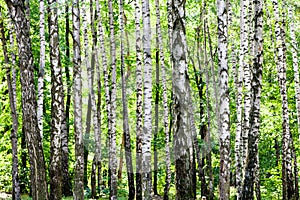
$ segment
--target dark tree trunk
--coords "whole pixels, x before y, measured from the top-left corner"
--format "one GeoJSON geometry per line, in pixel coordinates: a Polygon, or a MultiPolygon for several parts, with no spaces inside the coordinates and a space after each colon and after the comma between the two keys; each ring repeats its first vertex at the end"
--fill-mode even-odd
{"type": "Polygon", "coordinates": [[[65,34],[66,46],[66,59],[65,68],[67,87],[67,97],[66,102],[65,111],[63,111],[65,115],[66,130],[63,132],[61,141],[62,145],[62,153],[61,157],[62,161],[61,160],[62,168],[62,194],[65,196],[70,196],[72,195],[71,186],[71,181],[69,173],[69,147],[68,149],[69,133],[70,126],[69,123],[69,116],[71,100],[71,81],[69,68],[70,66],[70,53],[69,36],[70,32],[69,15],[69,7],[67,4],[66,6],[65,12],[66,16],[65,18],[66,22],[66,30],[65,34]]]}

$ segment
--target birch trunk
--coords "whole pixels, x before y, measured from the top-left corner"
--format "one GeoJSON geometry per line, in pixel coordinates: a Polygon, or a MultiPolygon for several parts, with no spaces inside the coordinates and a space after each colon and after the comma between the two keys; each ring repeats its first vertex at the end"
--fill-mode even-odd
{"type": "MultiPolygon", "coordinates": [[[[238,72],[237,93],[237,124],[236,133],[235,150],[236,172],[236,179],[237,199],[241,199],[242,193],[242,187],[244,170],[243,169],[246,152],[245,150],[247,142],[247,137],[245,137],[245,132],[243,129],[243,109],[242,105],[243,99],[242,89],[243,91],[244,68],[247,67],[245,76],[249,74],[249,69],[246,65],[245,56],[247,56],[248,48],[247,26],[246,28],[247,20],[247,14],[248,0],[242,0],[240,3],[241,12],[240,10],[240,39],[239,68],[238,72]]],[[[247,77],[248,82],[250,77],[247,77]]],[[[248,83],[249,86],[249,82],[248,83]]]]}
{"type": "Polygon", "coordinates": [[[143,188],[144,194],[143,198],[147,200],[151,198],[151,192],[152,188],[151,179],[151,149],[152,127],[152,72],[151,49],[151,34],[150,15],[149,0],[143,0],[142,3],[143,25],[143,40],[144,62],[144,126],[142,147],[143,167],[143,188]]]}
{"type": "MultiPolygon", "coordinates": [[[[208,199],[211,200],[213,199],[213,181],[212,162],[212,158],[211,138],[211,122],[210,103],[210,94],[209,90],[210,84],[210,79],[209,70],[207,67],[205,72],[206,74],[206,97],[207,117],[207,134],[205,140],[206,145],[207,143],[207,164],[209,181],[208,182],[208,187],[209,191],[208,195],[208,199]]],[[[207,39],[206,35],[207,29],[207,22],[205,19],[204,24],[204,50],[205,66],[209,66],[208,60],[207,49],[207,39]]]]}
{"type": "Polygon", "coordinates": [[[170,188],[171,176],[171,168],[170,170],[171,164],[170,154],[169,139],[169,133],[168,126],[169,128],[168,118],[169,112],[168,107],[167,86],[166,78],[165,59],[161,29],[160,14],[160,7],[159,0],[155,0],[156,11],[156,15],[157,19],[156,24],[157,31],[158,37],[157,35],[158,43],[159,55],[159,59],[161,67],[162,80],[163,98],[163,120],[165,136],[165,141],[166,161],[166,180],[164,190],[164,200],[168,200],[168,193],[170,188]]]}
{"type": "Polygon", "coordinates": [[[117,199],[117,167],[116,146],[116,50],[115,43],[114,28],[113,7],[112,0],[108,1],[109,12],[109,16],[110,36],[110,42],[111,64],[111,94],[110,98],[111,100],[110,117],[109,121],[110,119],[111,132],[109,132],[110,138],[109,155],[110,173],[111,171],[110,184],[110,199],[115,200],[113,199],[117,199]]]}
{"type": "Polygon", "coordinates": [[[135,196],[134,178],[132,162],[131,145],[130,136],[129,123],[128,114],[126,86],[126,76],[124,71],[125,67],[125,62],[124,41],[124,17],[123,4],[123,0],[119,0],[119,11],[120,25],[121,39],[120,37],[121,43],[120,53],[121,55],[121,71],[122,91],[123,113],[123,134],[125,150],[125,154],[127,173],[128,180],[129,194],[128,198],[129,200],[133,200],[135,196]]]}
{"type": "MultiPolygon", "coordinates": [[[[84,53],[85,57],[84,60],[87,70],[88,80],[88,84],[90,97],[92,120],[94,129],[95,145],[95,149],[93,161],[92,165],[93,171],[92,169],[92,174],[94,173],[95,175],[96,166],[97,168],[99,161],[100,163],[100,148],[99,137],[101,134],[98,122],[97,110],[95,97],[95,93],[93,87],[93,79],[94,71],[93,60],[89,61],[89,47],[88,40],[87,23],[86,8],[83,4],[82,10],[82,14],[83,18],[82,19],[83,25],[84,45],[84,53]]],[[[95,185],[96,184],[92,185],[92,194],[95,198],[96,194],[96,192],[95,185]]]]}
{"type": "Polygon", "coordinates": [[[228,35],[227,28],[228,21],[227,16],[227,6],[226,1],[222,0],[217,0],[218,18],[218,50],[219,72],[220,104],[220,113],[219,111],[220,119],[219,128],[220,160],[220,164],[219,187],[219,199],[224,200],[228,200],[229,198],[230,184],[229,179],[230,181],[230,125],[229,118],[230,120],[229,99],[228,80],[227,45],[227,39],[228,35]]]}
{"type": "Polygon", "coordinates": [[[140,12],[139,1],[135,0],[134,2],[135,10],[135,24],[136,46],[136,88],[137,92],[136,96],[137,100],[136,105],[136,156],[136,199],[142,199],[142,190],[143,192],[142,185],[142,145],[143,139],[142,114],[143,116],[142,105],[143,92],[142,85],[142,42],[140,26],[140,17],[141,19],[140,12]]]}
{"type": "Polygon", "coordinates": [[[43,96],[44,78],[45,58],[45,23],[44,4],[44,0],[40,0],[39,6],[40,18],[40,22],[39,26],[40,32],[40,65],[38,77],[38,93],[37,108],[37,112],[38,124],[41,138],[43,138],[43,100],[44,94],[43,96]]]}
{"type": "Polygon", "coordinates": [[[155,90],[154,88],[155,94],[155,109],[154,107],[155,113],[155,119],[153,143],[154,164],[153,179],[153,191],[154,195],[158,195],[157,187],[158,175],[158,154],[157,150],[158,136],[158,132],[159,110],[159,90],[160,86],[159,79],[159,64],[160,66],[159,59],[159,46],[158,37],[157,24],[156,26],[156,48],[155,53],[156,51],[155,58],[156,62],[155,77],[155,90]]]}
{"type": "MultiPolygon", "coordinates": [[[[111,105],[110,94],[109,79],[108,72],[107,59],[105,47],[104,33],[103,31],[102,18],[100,10],[100,7],[99,0],[96,0],[96,11],[98,15],[97,17],[98,21],[97,36],[98,39],[99,37],[100,46],[100,50],[102,59],[103,73],[104,81],[105,97],[106,105],[106,109],[108,120],[108,133],[112,132],[111,131],[110,116],[111,105]]],[[[98,74],[100,72],[99,70],[98,74]]]]}
{"type": "Polygon", "coordinates": [[[285,21],[280,19],[279,13],[278,2],[277,0],[272,0],[274,12],[275,21],[276,57],[276,62],[278,73],[278,79],[280,88],[280,92],[282,101],[282,118],[283,122],[282,124],[283,128],[282,139],[282,173],[283,195],[283,200],[291,199],[294,194],[293,181],[292,175],[291,150],[291,143],[289,123],[288,108],[287,92],[286,81],[286,54],[285,35],[285,31],[284,29],[285,25],[285,21]],[[283,27],[279,27],[281,23],[283,27]]]}
{"type": "Polygon", "coordinates": [[[50,56],[51,78],[52,87],[51,90],[51,95],[52,99],[51,104],[51,136],[50,145],[51,143],[50,152],[50,199],[61,199],[62,195],[61,168],[61,141],[62,109],[62,88],[62,72],[60,64],[60,57],[58,28],[56,0],[48,0],[49,8],[49,36],[50,56]]]}
{"type": "Polygon", "coordinates": [[[97,44],[97,39],[100,38],[100,29],[99,27],[102,26],[101,21],[100,9],[98,0],[96,0],[96,12],[94,21],[96,24],[98,28],[97,28],[95,32],[96,36],[95,43],[95,64],[97,73],[97,94],[98,98],[97,107],[97,114],[100,134],[99,137],[99,150],[100,150],[99,154],[98,173],[97,180],[98,178],[98,188],[100,188],[102,179],[102,164],[101,160],[102,156],[102,143],[101,134],[102,136],[101,129],[101,106],[102,102],[101,95],[101,90],[102,86],[101,83],[100,68],[99,53],[99,48],[97,44]]]}
{"type": "Polygon", "coordinates": [[[70,53],[69,36],[70,32],[69,17],[69,7],[67,4],[65,9],[66,17],[65,15],[66,25],[66,30],[65,34],[66,46],[66,57],[67,61],[65,67],[66,78],[67,86],[67,95],[65,111],[64,115],[65,115],[66,130],[62,132],[61,145],[62,151],[61,160],[62,158],[61,164],[62,162],[62,182],[65,184],[62,184],[62,194],[65,196],[70,196],[72,195],[71,186],[71,180],[69,174],[69,150],[68,146],[69,140],[69,127],[70,129],[69,120],[69,116],[71,100],[71,88],[70,69],[69,71],[70,63],[70,53]]]}
{"type": "MultiPolygon", "coordinates": [[[[17,106],[16,102],[17,98],[16,93],[16,80],[15,59],[15,55],[13,52],[11,55],[11,64],[10,62],[8,53],[4,27],[3,25],[3,21],[1,20],[0,24],[1,34],[2,45],[6,70],[6,75],[8,88],[10,107],[11,111],[12,123],[11,137],[12,153],[12,181],[13,191],[12,198],[16,200],[20,200],[21,198],[21,194],[19,181],[18,158],[18,121],[17,106]]],[[[13,49],[14,45],[14,41],[13,37],[14,37],[11,31],[9,31],[10,37],[10,48],[13,49]]],[[[0,12],[0,17],[2,17],[2,12],[0,12]]]]}
{"type": "Polygon", "coordinates": [[[88,70],[89,81],[88,81],[91,86],[91,88],[89,85],[90,91],[90,93],[93,93],[91,101],[95,101],[94,102],[95,109],[92,102],[92,109],[94,113],[93,117],[94,129],[94,135],[95,147],[91,173],[91,183],[92,197],[96,199],[97,189],[96,191],[97,186],[96,183],[98,178],[98,184],[100,189],[101,169],[101,126],[101,112],[100,114],[101,106],[100,108],[101,101],[101,85],[100,80],[99,63],[97,53],[98,52],[97,45],[97,33],[95,25],[95,21],[97,21],[98,17],[97,11],[98,10],[94,11],[93,1],[91,0],[90,1],[90,17],[91,22],[92,44],[92,51],[91,60],[90,73],[88,70]],[[93,87],[94,86],[93,82],[94,78],[95,67],[96,65],[97,81],[97,92],[99,92],[100,90],[100,94],[98,94],[98,104],[96,101],[95,93],[93,87]],[[95,130],[95,124],[97,128],[95,130]],[[98,173],[97,175],[97,171],[98,169],[98,173]],[[94,14],[95,11],[95,16],[94,14]]]}
{"type": "Polygon", "coordinates": [[[75,164],[74,183],[73,196],[75,200],[84,200],[84,147],[82,125],[82,94],[81,96],[82,91],[81,68],[80,43],[80,19],[79,0],[73,0],[72,10],[73,32],[73,89],[74,95],[73,99],[74,113],[74,125],[75,147],[75,164]]]}
{"type": "Polygon", "coordinates": [[[176,179],[176,199],[184,200],[187,199],[194,199],[192,184],[192,164],[190,147],[192,147],[192,136],[190,116],[190,106],[191,101],[189,80],[187,78],[187,47],[185,31],[185,1],[176,0],[172,2],[172,15],[173,19],[172,24],[172,38],[171,42],[172,50],[172,58],[173,72],[172,77],[174,97],[174,118],[175,122],[174,133],[174,155],[176,155],[175,159],[176,179]]]}
{"type": "MultiPolygon", "coordinates": [[[[244,180],[245,174],[245,168],[248,152],[248,138],[250,127],[249,118],[250,120],[251,98],[251,71],[249,61],[250,55],[249,46],[249,25],[250,13],[244,15],[245,23],[241,24],[241,29],[244,29],[242,34],[244,38],[240,41],[244,44],[241,44],[241,48],[244,54],[240,56],[240,67],[241,65],[243,70],[244,76],[244,89],[243,89],[245,94],[244,97],[244,107],[242,135],[241,152],[242,150],[242,180],[244,180]]],[[[245,13],[247,13],[247,9],[248,7],[248,12],[250,12],[250,4],[246,0],[247,4],[243,6],[245,10],[245,13]]]]}
{"type": "Polygon", "coordinates": [[[12,19],[13,20],[17,38],[19,59],[22,94],[23,128],[25,133],[27,144],[30,160],[30,164],[32,195],[33,199],[48,199],[46,177],[45,166],[42,142],[39,132],[36,106],[37,108],[37,103],[34,84],[34,76],[33,57],[31,49],[30,30],[29,21],[26,17],[25,11],[26,9],[24,2],[19,0],[5,0],[7,5],[12,19]]]}
{"type": "MultiPolygon", "coordinates": [[[[259,177],[256,177],[257,173],[256,171],[259,171],[258,154],[259,133],[260,121],[260,103],[262,84],[262,75],[263,53],[263,0],[255,0],[254,3],[255,16],[254,21],[254,34],[253,41],[254,52],[253,65],[253,75],[251,83],[252,93],[253,94],[252,101],[250,116],[250,123],[251,125],[249,135],[248,153],[248,157],[245,168],[245,179],[243,185],[242,199],[254,199],[254,182],[258,188],[258,185],[259,177]]],[[[260,194],[255,198],[260,199],[260,194]]]]}

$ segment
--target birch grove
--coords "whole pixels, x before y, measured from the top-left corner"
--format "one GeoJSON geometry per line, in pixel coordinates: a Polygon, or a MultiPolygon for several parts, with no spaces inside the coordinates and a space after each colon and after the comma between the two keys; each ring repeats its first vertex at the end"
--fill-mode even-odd
{"type": "Polygon", "coordinates": [[[299,133],[300,129],[299,68],[299,33],[300,29],[299,6],[296,1],[260,0],[231,1],[227,0],[207,1],[162,0],[126,1],[73,0],[72,2],[51,0],[46,1],[38,0],[4,0],[0,6],[0,112],[0,198],[9,199],[127,199],[179,200],[206,199],[299,199],[299,133]]]}

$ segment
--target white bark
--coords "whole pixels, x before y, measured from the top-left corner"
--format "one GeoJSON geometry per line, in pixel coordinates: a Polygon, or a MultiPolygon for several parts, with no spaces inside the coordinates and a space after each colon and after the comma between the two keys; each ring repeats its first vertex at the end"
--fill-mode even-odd
{"type": "Polygon", "coordinates": [[[228,23],[227,14],[227,5],[225,0],[217,0],[217,4],[218,26],[218,50],[219,72],[220,110],[219,136],[220,150],[220,156],[219,195],[219,199],[224,200],[229,200],[230,182],[230,125],[229,118],[230,120],[229,99],[228,80],[227,45],[227,40],[228,36],[227,27],[228,23]]]}
{"type": "Polygon", "coordinates": [[[75,164],[74,183],[73,196],[75,200],[84,200],[84,145],[83,141],[82,118],[82,90],[81,67],[80,44],[80,19],[79,0],[73,0],[72,12],[73,30],[73,86],[73,90],[74,96],[73,94],[74,117],[74,125],[75,147],[75,164]]]}
{"type": "Polygon", "coordinates": [[[275,22],[275,30],[276,58],[275,57],[276,62],[278,78],[282,103],[282,121],[283,119],[282,127],[283,131],[282,136],[282,172],[283,194],[283,199],[290,199],[293,195],[292,167],[291,158],[292,160],[291,153],[291,143],[289,121],[288,102],[287,97],[286,74],[286,57],[285,34],[285,21],[280,19],[279,13],[278,2],[277,0],[272,0],[274,12],[275,22]],[[279,25],[282,24],[282,27],[279,25]]]}
{"type": "Polygon", "coordinates": [[[108,1],[109,12],[109,16],[110,36],[110,42],[111,64],[111,93],[110,100],[111,98],[110,118],[110,122],[111,130],[109,133],[110,137],[109,156],[109,161],[111,174],[110,181],[110,199],[112,200],[117,199],[117,171],[116,142],[116,50],[115,43],[114,28],[113,7],[112,0],[108,1]]]}
{"type": "Polygon", "coordinates": [[[44,0],[40,0],[39,6],[40,16],[40,22],[39,26],[40,32],[40,65],[38,79],[38,91],[37,110],[37,114],[39,131],[42,139],[43,137],[43,100],[44,94],[43,96],[44,78],[45,58],[45,24],[44,4],[44,0]]]}
{"type": "Polygon", "coordinates": [[[142,43],[140,25],[140,11],[139,2],[138,0],[134,0],[135,12],[135,23],[136,45],[136,88],[137,92],[136,96],[137,100],[136,105],[136,199],[142,199],[142,149],[143,135],[142,124],[143,108],[142,104],[143,102],[142,97],[143,99],[142,78],[142,43]]]}
{"type": "Polygon", "coordinates": [[[152,181],[151,180],[151,149],[152,127],[152,72],[151,49],[151,32],[150,15],[149,0],[142,1],[143,25],[143,40],[144,62],[144,120],[143,143],[142,149],[143,161],[143,188],[144,194],[143,198],[147,200],[151,198],[152,181]]]}

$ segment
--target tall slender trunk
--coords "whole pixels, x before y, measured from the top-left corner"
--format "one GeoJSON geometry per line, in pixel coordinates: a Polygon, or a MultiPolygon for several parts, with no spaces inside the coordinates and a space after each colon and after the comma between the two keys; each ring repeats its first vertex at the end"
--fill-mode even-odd
{"type": "Polygon", "coordinates": [[[219,111],[220,118],[219,129],[220,159],[220,163],[219,186],[219,199],[224,200],[229,199],[230,183],[230,120],[229,99],[228,80],[227,45],[227,39],[228,35],[227,28],[228,23],[227,14],[227,5],[225,0],[217,0],[217,5],[218,13],[217,11],[218,19],[218,50],[219,72],[220,104],[220,113],[219,111]]]}
{"type": "MultiPolygon", "coordinates": [[[[200,24],[201,24],[197,29],[197,39],[196,37],[197,43],[197,57],[199,69],[198,73],[194,65],[194,71],[196,79],[197,86],[199,98],[200,119],[205,118],[204,113],[204,99],[203,92],[204,88],[203,75],[203,67],[205,64],[204,59],[203,48],[201,44],[200,43],[200,36],[201,32],[202,21],[205,14],[205,2],[203,1],[202,7],[201,12],[202,10],[202,13],[200,17],[200,24]]],[[[199,144],[196,133],[194,136],[194,145],[196,149],[196,156],[198,161],[199,181],[201,181],[201,196],[208,196],[208,190],[206,182],[205,173],[204,168],[207,150],[207,146],[205,145],[202,146],[201,153],[200,151],[199,144]]],[[[206,131],[206,125],[202,124],[199,126],[201,139],[203,142],[206,137],[207,132],[206,131]]]]}
{"type": "MultiPolygon", "coordinates": [[[[256,177],[256,173],[259,169],[258,162],[258,146],[259,138],[260,116],[260,102],[262,83],[262,75],[263,53],[263,6],[263,0],[255,0],[254,3],[255,8],[254,29],[255,30],[253,38],[249,38],[253,41],[254,46],[253,71],[253,75],[251,83],[251,88],[253,96],[252,99],[250,117],[250,122],[251,126],[249,132],[248,157],[245,168],[245,177],[243,185],[242,199],[254,199],[254,183],[256,183],[256,187],[258,187],[257,182],[258,184],[259,177],[256,177]]],[[[259,194],[256,199],[260,199],[259,194]]]]}
{"type": "MultiPolygon", "coordinates": [[[[102,19],[101,15],[100,8],[99,0],[96,0],[96,4],[97,22],[98,20],[97,28],[97,38],[99,38],[101,56],[102,58],[103,73],[104,81],[105,97],[106,105],[106,109],[108,121],[108,132],[109,134],[111,129],[110,120],[110,109],[111,105],[110,98],[110,92],[108,74],[108,70],[106,52],[105,48],[104,35],[102,23],[102,19]]],[[[100,118],[100,111],[99,107],[101,102],[99,90],[100,90],[100,69],[96,69],[98,70],[98,111],[98,118],[100,118]]],[[[98,170],[98,186],[100,186],[100,179],[101,177],[99,176],[101,171],[101,163],[99,163],[98,170]]],[[[97,67],[99,68],[101,64],[97,63],[97,67]]],[[[105,171],[103,174],[103,178],[105,178],[105,171]]],[[[98,61],[97,57],[96,60],[98,61]]],[[[100,121],[99,124],[101,124],[100,121]]],[[[101,137],[98,138],[101,139],[101,137]]]]}
{"type": "Polygon", "coordinates": [[[42,0],[40,0],[39,6],[40,18],[40,22],[39,26],[40,32],[40,66],[38,76],[38,93],[37,112],[38,124],[41,138],[43,138],[43,100],[44,94],[43,96],[44,78],[45,58],[45,22],[44,5],[44,1],[42,0]]]}
{"type": "MultiPolygon", "coordinates": [[[[84,46],[84,60],[87,70],[88,79],[88,83],[90,98],[91,113],[89,114],[93,114],[92,116],[92,120],[94,129],[95,145],[95,152],[92,165],[92,177],[94,176],[95,178],[95,174],[96,168],[99,162],[99,156],[100,150],[99,145],[100,147],[99,140],[99,136],[101,135],[99,126],[98,121],[96,102],[95,97],[95,93],[93,87],[94,64],[94,55],[92,55],[92,59],[90,62],[89,57],[89,51],[87,23],[86,7],[83,4],[82,9],[82,13],[83,19],[82,17],[83,26],[84,46]]],[[[95,197],[96,195],[96,191],[95,184],[92,184],[92,196],[95,197]]],[[[92,48],[95,49],[94,45],[92,48]]],[[[94,54],[94,52],[91,53],[94,54]]]]}
{"type": "Polygon", "coordinates": [[[168,194],[170,187],[171,177],[171,173],[170,166],[171,168],[170,153],[169,141],[168,118],[169,113],[168,108],[167,85],[166,80],[165,57],[163,47],[163,43],[161,30],[160,13],[160,7],[159,0],[155,0],[156,11],[156,15],[157,19],[156,23],[157,33],[158,34],[157,38],[159,53],[159,57],[161,68],[162,79],[163,99],[163,120],[165,136],[166,166],[166,179],[164,191],[164,199],[167,200],[168,198],[168,194]]]}
{"type": "Polygon", "coordinates": [[[154,165],[154,169],[153,174],[154,172],[153,183],[153,191],[154,195],[157,195],[158,194],[157,190],[158,172],[158,154],[157,150],[158,136],[158,130],[159,122],[158,124],[159,118],[159,89],[160,85],[159,80],[159,47],[157,25],[156,28],[156,51],[155,58],[156,62],[155,77],[155,109],[154,107],[155,113],[155,123],[154,128],[153,143],[153,147],[154,161],[153,159],[154,165]]]}
{"type": "Polygon", "coordinates": [[[125,154],[127,173],[128,180],[129,194],[128,198],[129,200],[133,200],[135,196],[134,176],[133,172],[132,159],[131,148],[130,133],[129,126],[128,109],[127,105],[126,88],[126,76],[124,70],[125,72],[125,62],[124,41],[124,17],[123,4],[123,0],[119,0],[119,8],[120,28],[121,36],[120,40],[121,44],[120,52],[121,56],[121,73],[122,91],[123,113],[123,134],[125,150],[125,154]]]}
{"type": "Polygon", "coordinates": [[[62,194],[65,196],[70,196],[72,195],[71,186],[71,180],[69,174],[69,147],[68,149],[69,133],[70,126],[69,123],[69,116],[71,100],[71,88],[70,69],[69,71],[70,63],[70,53],[69,36],[70,32],[69,17],[69,7],[70,6],[66,5],[65,11],[66,17],[65,15],[66,25],[65,39],[66,41],[66,61],[65,68],[67,87],[67,94],[65,110],[63,111],[64,113],[65,120],[62,122],[66,124],[66,129],[62,132],[61,143],[61,153],[62,175],[62,194]]]}
{"type": "MultiPolygon", "coordinates": [[[[207,168],[209,180],[208,183],[208,199],[212,200],[213,198],[213,182],[212,163],[212,158],[211,153],[212,155],[211,148],[211,122],[210,103],[210,92],[209,94],[210,80],[209,71],[208,67],[207,67],[205,71],[206,75],[206,97],[207,117],[207,134],[205,140],[206,145],[207,143],[207,168]]],[[[204,20],[204,52],[205,66],[208,66],[209,66],[208,60],[207,49],[207,39],[206,35],[207,29],[207,22],[208,21],[204,20]]]]}
{"type": "Polygon", "coordinates": [[[48,199],[46,177],[45,166],[42,142],[39,132],[36,106],[37,108],[37,103],[34,84],[34,74],[33,57],[31,49],[30,28],[29,19],[26,18],[25,12],[26,8],[23,1],[17,0],[5,0],[6,3],[11,14],[11,17],[14,23],[17,39],[18,45],[18,49],[21,79],[22,93],[22,105],[23,115],[22,120],[27,143],[30,160],[31,181],[32,193],[33,199],[48,199]]]}
{"type": "Polygon", "coordinates": [[[143,94],[142,83],[142,42],[140,26],[140,18],[141,20],[140,12],[139,1],[135,0],[134,2],[135,10],[135,20],[136,48],[136,88],[137,92],[136,96],[137,100],[136,105],[136,199],[142,199],[142,190],[143,192],[142,185],[142,148],[143,136],[142,117],[143,113],[142,108],[143,110],[142,103],[143,94]]]}
{"type": "Polygon", "coordinates": [[[278,73],[278,79],[280,88],[280,92],[282,100],[282,118],[283,122],[282,124],[283,128],[282,141],[282,173],[283,195],[283,199],[291,199],[294,194],[293,182],[292,173],[292,166],[291,159],[292,161],[291,148],[291,143],[289,123],[288,108],[287,94],[286,79],[286,56],[285,33],[285,19],[280,19],[279,15],[278,0],[273,0],[273,6],[275,19],[276,53],[276,62],[278,73]],[[282,24],[282,27],[279,25],[282,24]]]}
{"type": "MultiPolygon", "coordinates": [[[[88,99],[88,103],[86,117],[86,127],[84,135],[84,188],[87,188],[88,186],[88,173],[87,175],[88,169],[87,171],[88,163],[88,158],[90,142],[91,127],[92,117],[92,102],[90,90],[89,89],[88,99]]],[[[83,17],[82,21],[83,25],[84,39],[84,62],[87,68],[89,64],[89,56],[86,49],[86,43],[88,43],[87,32],[87,25],[85,24],[87,19],[86,20],[86,15],[84,5],[82,5],[81,8],[82,15],[83,17]]],[[[93,75],[91,78],[93,84],[93,75]]]]}
{"type": "MultiPolygon", "coordinates": [[[[205,154],[203,150],[201,156],[201,151],[199,142],[197,136],[197,134],[193,134],[193,161],[194,163],[194,157],[196,157],[197,158],[198,170],[199,181],[201,182],[201,196],[207,196],[207,187],[205,179],[205,175],[203,170],[204,160],[204,156],[205,154]]],[[[202,101],[203,101],[203,94],[202,96],[203,91],[202,78],[200,74],[200,79],[198,73],[195,66],[195,63],[192,57],[190,55],[190,59],[192,63],[195,77],[196,83],[198,90],[199,97],[200,101],[202,101]]],[[[201,125],[200,127],[200,131],[201,139],[204,140],[204,137],[202,137],[205,133],[204,129],[204,125],[201,125]]],[[[201,102],[200,104],[200,116],[204,117],[203,116],[203,103],[201,102]]],[[[193,172],[193,174],[196,169],[193,168],[193,172]]],[[[200,66],[200,59],[198,59],[199,64],[200,66]]],[[[195,166],[196,167],[196,166],[193,162],[193,167],[195,166]]],[[[193,186],[196,187],[196,185],[193,186]]]]}
{"type": "Polygon", "coordinates": [[[171,42],[172,50],[177,50],[172,53],[173,76],[172,81],[173,81],[174,103],[174,117],[175,121],[174,134],[174,155],[176,155],[175,159],[176,179],[176,199],[180,199],[182,200],[195,198],[193,195],[191,165],[191,152],[190,147],[192,147],[192,135],[190,117],[191,117],[190,108],[191,104],[190,85],[187,76],[187,45],[185,31],[185,1],[172,1],[172,14],[173,18],[172,25],[172,38],[171,42]]]}
{"type": "Polygon", "coordinates": [[[50,56],[51,78],[52,87],[51,90],[51,95],[52,99],[51,104],[51,122],[50,159],[50,199],[62,199],[62,194],[61,169],[61,135],[62,113],[62,84],[62,72],[60,64],[59,36],[58,30],[57,11],[57,4],[56,0],[48,0],[49,8],[49,19],[48,17],[49,25],[49,36],[50,56]]]}
{"type": "Polygon", "coordinates": [[[150,17],[150,13],[149,0],[142,1],[143,25],[143,39],[144,61],[144,124],[142,152],[143,162],[143,183],[144,199],[151,199],[151,192],[152,188],[151,179],[152,175],[151,170],[151,149],[152,127],[152,72],[151,49],[151,32],[150,17]]]}
{"type": "Polygon", "coordinates": [[[249,100],[250,100],[249,96],[245,97],[245,103],[244,101],[245,109],[247,106],[247,113],[246,110],[243,116],[243,108],[242,104],[243,100],[243,91],[244,77],[247,82],[247,86],[249,86],[250,77],[250,71],[246,59],[248,51],[248,29],[247,31],[248,20],[247,9],[250,2],[246,0],[242,0],[240,3],[240,47],[239,60],[238,79],[236,87],[237,87],[237,123],[235,145],[235,153],[236,175],[236,179],[237,199],[241,199],[242,195],[242,186],[244,174],[244,168],[246,157],[246,151],[248,142],[247,138],[248,138],[247,130],[245,130],[245,126],[243,126],[243,121],[247,116],[247,120],[244,120],[248,122],[249,112],[249,100]]]}
{"type": "Polygon", "coordinates": [[[110,98],[111,102],[110,115],[110,119],[111,132],[109,132],[110,137],[109,154],[109,160],[111,176],[110,179],[110,199],[117,199],[117,168],[116,147],[116,49],[115,44],[114,27],[113,8],[113,4],[112,0],[108,0],[109,15],[110,35],[110,42],[111,64],[111,94],[110,98]]]}
{"type": "Polygon", "coordinates": [[[80,44],[80,19],[79,0],[73,0],[72,10],[73,32],[73,89],[74,95],[73,99],[74,111],[74,125],[75,147],[75,160],[74,189],[73,196],[75,200],[84,200],[84,145],[83,141],[82,120],[82,90],[81,67],[80,44]]]}
{"type": "MultiPolygon", "coordinates": [[[[98,0],[96,0],[96,4],[95,17],[94,21],[95,25],[92,27],[97,26],[96,31],[94,31],[94,34],[96,34],[94,42],[95,48],[95,62],[97,78],[97,95],[98,99],[97,104],[97,114],[100,134],[99,137],[99,157],[97,169],[98,170],[97,179],[98,183],[96,184],[99,190],[102,183],[102,161],[101,163],[102,155],[102,141],[101,136],[102,138],[101,127],[101,103],[102,105],[101,96],[101,90],[102,86],[101,83],[100,68],[99,53],[99,48],[97,44],[98,37],[99,39],[100,37],[100,28],[98,27],[102,26],[101,21],[100,9],[98,0]]],[[[103,60],[103,64],[104,66],[104,62],[103,60]]]]}
{"type": "MultiPolygon", "coordinates": [[[[1,20],[0,24],[1,34],[2,45],[5,62],[6,68],[6,75],[8,88],[10,107],[11,111],[12,123],[11,137],[12,153],[12,176],[13,194],[13,199],[17,200],[21,200],[21,195],[19,179],[18,160],[18,124],[17,104],[16,102],[17,98],[16,93],[16,80],[15,59],[15,55],[12,51],[11,58],[11,64],[10,62],[8,53],[4,27],[3,25],[3,21],[1,20]]],[[[10,39],[10,48],[13,49],[14,45],[14,37],[11,31],[9,31],[10,39]]],[[[2,13],[0,10],[0,17],[2,18],[2,13]]]]}

